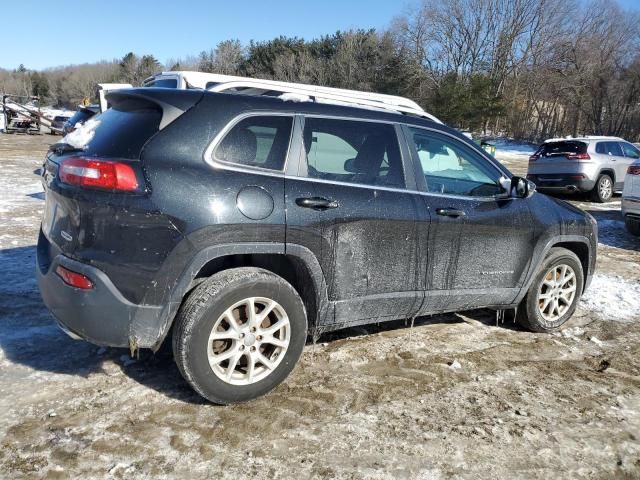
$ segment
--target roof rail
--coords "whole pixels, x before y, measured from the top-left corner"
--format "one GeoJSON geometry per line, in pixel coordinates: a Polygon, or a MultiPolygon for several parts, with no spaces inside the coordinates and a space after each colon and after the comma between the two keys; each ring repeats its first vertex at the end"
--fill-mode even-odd
{"type": "Polygon", "coordinates": [[[443,123],[434,116],[426,112],[415,102],[404,97],[360,91],[286,82],[241,77],[200,72],[178,71],[180,72],[163,72],[147,79],[145,83],[150,82],[155,78],[173,76],[183,78],[193,87],[206,89],[213,92],[220,92],[233,91],[237,93],[248,95],[268,95],[273,96],[274,93],[291,94],[309,97],[298,97],[296,101],[314,101],[320,103],[327,103],[390,111],[398,113],[409,114],[427,118],[438,123],[443,123]]]}

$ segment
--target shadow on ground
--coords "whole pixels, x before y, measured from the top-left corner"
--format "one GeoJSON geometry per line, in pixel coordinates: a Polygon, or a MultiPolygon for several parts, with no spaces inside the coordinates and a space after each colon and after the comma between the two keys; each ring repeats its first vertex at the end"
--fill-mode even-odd
{"type": "MultiPolygon", "coordinates": [[[[107,362],[113,362],[131,379],[166,396],[182,401],[199,404],[206,402],[191,389],[181,376],[172,358],[170,342],[166,342],[157,353],[146,350],[140,351],[138,357],[132,360],[127,349],[103,348],[81,341],[71,339],[58,328],[54,319],[42,302],[35,279],[36,246],[0,250],[0,348],[8,361],[33,370],[55,374],[79,376],[85,378],[94,373],[107,373],[104,367],[107,362]]],[[[412,320],[400,320],[353,327],[323,334],[316,341],[322,343],[386,331],[411,328],[412,320]]],[[[431,324],[456,323],[465,321],[458,313],[416,318],[413,323],[414,327],[431,324]]],[[[466,317],[488,325],[496,325],[496,313],[487,309],[464,313],[466,317]]],[[[513,323],[505,322],[504,327],[513,329],[513,323]]]]}

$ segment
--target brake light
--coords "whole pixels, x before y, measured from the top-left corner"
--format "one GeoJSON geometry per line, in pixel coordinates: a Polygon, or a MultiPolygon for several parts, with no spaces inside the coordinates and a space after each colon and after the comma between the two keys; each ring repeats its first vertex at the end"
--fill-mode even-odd
{"type": "Polygon", "coordinates": [[[93,284],[91,280],[87,277],[79,273],[70,270],[60,265],[58,265],[56,269],[56,273],[60,276],[65,283],[73,287],[86,290],[93,288],[93,284]]]}
{"type": "Polygon", "coordinates": [[[539,156],[540,155],[534,154],[530,156],[529,159],[530,162],[538,160],[539,156]]]}
{"type": "Polygon", "coordinates": [[[630,165],[627,170],[627,173],[631,175],[640,175],[640,165],[630,165]]]}
{"type": "Polygon", "coordinates": [[[62,161],[60,167],[59,172],[60,180],[65,183],[72,185],[77,185],[83,187],[110,190],[129,192],[135,191],[138,187],[138,181],[134,170],[129,164],[117,161],[109,160],[100,160],[81,157],[72,157],[62,161]]]}
{"type": "Polygon", "coordinates": [[[577,154],[570,154],[566,156],[567,159],[572,160],[590,160],[590,155],[587,153],[581,153],[577,154]]]}

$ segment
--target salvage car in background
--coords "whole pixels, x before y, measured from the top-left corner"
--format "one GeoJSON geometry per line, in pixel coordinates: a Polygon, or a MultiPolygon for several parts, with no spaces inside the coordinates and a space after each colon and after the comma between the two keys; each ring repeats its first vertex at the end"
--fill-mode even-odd
{"type": "Polygon", "coordinates": [[[63,115],[56,115],[51,122],[50,131],[51,134],[62,134],[64,130],[64,126],[66,122],[68,122],[71,118],[71,116],[63,115]]]}
{"type": "Polygon", "coordinates": [[[622,212],[627,230],[634,235],[640,236],[640,159],[628,167],[622,198],[622,212]]]}
{"type": "Polygon", "coordinates": [[[640,150],[632,144],[620,138],[614,137],[588,137],[565,139],[552,139],[545,141],[529,159],[527,178],[535,183],[539,191],[562,192],[589,192],[593,201],[602,203],[611,199],[615,192],[622,192],[626,172],[629,165],[640,157],[640,150]]]}

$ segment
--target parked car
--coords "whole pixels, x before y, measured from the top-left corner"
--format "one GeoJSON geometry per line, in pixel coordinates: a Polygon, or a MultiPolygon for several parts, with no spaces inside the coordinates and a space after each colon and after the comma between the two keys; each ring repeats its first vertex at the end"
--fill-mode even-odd
{"type": "Polygon", "coordinates": [[[538,189],[542,191],[571,192],[590,192],[593,201],[604,202],[610,200],[614,193],[622,191],[627,168],[632,162],[640,157],[640,150],[630,143],[618,137],[585,137],[570,139],[551,139],[542,144],[529,159],[527,178],[535,183],[538,189]]]}
{"type": "Polygon", "coordinates": [[[51,135],[58,134],[62,133],[64,128],[64,124],[70,120],[72,116],[59,115],[54,117],[51,123],[50,130],[51,135]]]}
{"type": "Polygon", "coordinates": [[[636,236],[640,236],[640,160],[638,160],[629,166],[627,171],[622,199],[622,212],[627,230],[636,236]]]}
{"type": "Polygon", "coordinates": [[[295,85],[283,97],[177,89],[137,88],[106,94],[112,108],[103,113],[99,124],[84,127],[49,149],[43,171],[46,202],[37,249],[37,278],[43,299],[66,333],[101,346],[158,349],[169,336],[177,365],[187,382],[201,395],[218,404],[246,401],[269,392],[290,374],[309,336],[350,326],[484,307],[498,310],[517,309],[517,322],[532,331],[547,332],[558,328],[571,317],[594,272],[598,234],[593,217],[568,203],[536,193],[533,183],[516,176],[462,134],[408,104],[388,103],[385,96],[352,97],[352,103],[306,101],[295,85]],[[398,108],[413,109],[414,115],[400,115],[398,108]]]}
{"type": "Polygon", "coordinates": [[[88,120],[100,112],[100,108],[98,104],[93,104],[88,106],[80,106],[76,112],[69,120],[64,123],[63,128],[63,134],[67,134],[71,132],[88,120]]]}

